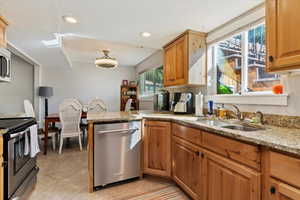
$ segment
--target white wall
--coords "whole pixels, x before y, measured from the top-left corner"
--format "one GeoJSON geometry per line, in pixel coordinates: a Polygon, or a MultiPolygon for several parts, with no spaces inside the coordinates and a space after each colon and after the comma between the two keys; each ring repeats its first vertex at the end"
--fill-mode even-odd
{"type": "Polygon", "coordinates": [[[146,71],[153,68],[161,67],[163,64],[163,50],[158,50],[150,56],[145,59],[137,65],[136,66],[136,71],[137,75],[142,72],[146,71]]]}
{"type": "Polygon", "coordinates": [[[23,103],[26,98],[32,102],[34,101],[34,66],[30,64],[16,55],[12,54],[12,64],[11,68],[12,74],[11,82],[0,82],[0,114],[17,114],[24,113],[24,108],[23,103]]]}
{"type": "MultiPolygon", "coordinates": [[[[65,69],[57,68],[43,67],[42,72],[42,85],[54,87],[54,96],[49,99],[49,113],[57,113],[59,105],[64,99],[69,98],[75,98],[79,99],[82,103],[87,104],[90,99],[94,97],[98,97],[102,99],[106,104],[109,111],[119,111],[120,101],[120,86],[123,79],[130,80],[135,80],[135,68],[131,67],[119,67],[115,69],[108,69],[96,68],[94,64],[80,63],[73,63],[73,68],[63,68],[65,69]]],[[[44,107],[44,104],[41,106],[44,107]]]]}

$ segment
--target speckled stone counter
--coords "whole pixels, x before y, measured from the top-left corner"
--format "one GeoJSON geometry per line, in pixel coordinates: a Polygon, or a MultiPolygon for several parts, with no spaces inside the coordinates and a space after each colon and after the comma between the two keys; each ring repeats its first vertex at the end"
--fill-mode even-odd
{"type": "Polygon", "coordinates": [[[6,134],[7,130],[5,129],[0,129],[0,135],[6,134]]]}
{"type": "Polygon", "coordinates": [[[206,131],[238,140],[254,144],[263,146],[282,151],[287,153],[291,153],[300,156],[300,129],[294,129],[284,128],[272,126],[265,126],[266,130],[250,131],[242,131],[229,129],[211,125],[197,121],[198,117],[190,115],[159,114],[154,113],[136,112],[129,113],[123,112],[116,112],[114,113],[108,112],[103,114],[91,115],[88,116],[88,121],[95,123],[107,122],[124,121],[128,121],[145,119],[154,120],[169,121],[174,122],[191,127],[200,129],[206,131]]]}
{"type": "Polygon", "coordinates": [[[94,114],[90,113],[87,115],[87,119],[89,123],[103,123],[112,122],[110,123],[121,122],[132,121],[141,120],[142,118],[138,113],[124,112],[102,112],[104,113],[100,113],[94,114]]]}

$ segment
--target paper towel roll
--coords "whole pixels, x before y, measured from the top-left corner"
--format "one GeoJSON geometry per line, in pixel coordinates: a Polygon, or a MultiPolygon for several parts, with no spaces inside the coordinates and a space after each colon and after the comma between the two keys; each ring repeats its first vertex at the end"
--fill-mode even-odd
{"type": "Polygon", "coordinates": [[[198,116],[204,116],[203,111],[203,106],[204,96],[200,93],[196,95],[195,96],[195,115],[198,116]]]}

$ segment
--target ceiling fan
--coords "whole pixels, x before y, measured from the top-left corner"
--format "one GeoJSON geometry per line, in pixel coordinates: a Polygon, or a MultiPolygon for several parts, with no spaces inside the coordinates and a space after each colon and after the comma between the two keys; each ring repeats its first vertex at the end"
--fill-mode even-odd
{"type": "Polygon", "coordinates": [[[114,68],[118,66],[118,63],[116,59],[109,56],[108,53],[109,55],[109,50],[103,50],[103,52],[104,56],[100,58],[96,58],[95,60],[95,64],[97,67],[108,68],[114,68]]]}

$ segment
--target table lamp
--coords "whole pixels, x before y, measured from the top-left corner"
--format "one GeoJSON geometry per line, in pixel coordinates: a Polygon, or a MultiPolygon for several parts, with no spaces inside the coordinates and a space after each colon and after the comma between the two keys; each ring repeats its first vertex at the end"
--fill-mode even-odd
{"type": "Polygon", "coordinates": [[[45,117],[49,116],[48,115],[48,98],[52,96],[53,96],[53,89],[52,87],[42,86],[43,87],[39,87],[39,91],[38,93],[40,97],[44,97],[45,99],[45,117]]]}

